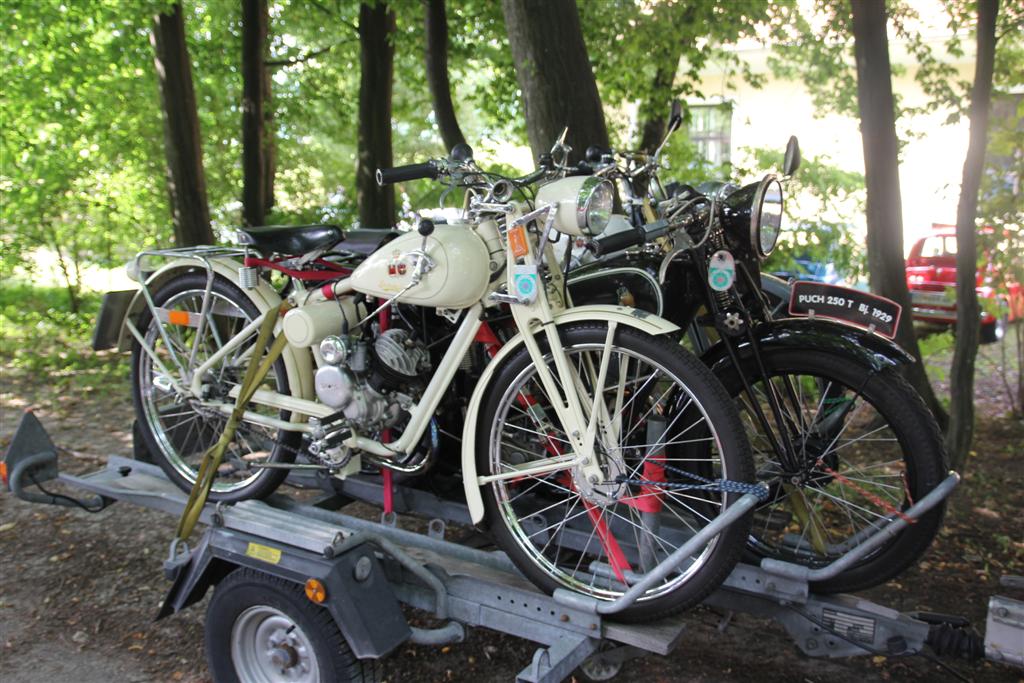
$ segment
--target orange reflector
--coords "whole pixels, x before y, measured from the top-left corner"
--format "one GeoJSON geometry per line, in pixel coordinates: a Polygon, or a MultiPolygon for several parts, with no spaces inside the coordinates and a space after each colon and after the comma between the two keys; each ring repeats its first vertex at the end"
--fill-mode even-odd
{"type": "Polygon", "coordinates": [[[188,311],[171,310],[173,311],[168,311],[168,322],[175,325],[188,326],[190,320],[188,311]]]}
{"type": "Polygon", "coordinates": [[[0,462],[0,480],[2,480],[4,487],[8,486],[8,473],[7,466],[6,462],[0,462]]]}
{"type": "Polygon", "coordinates": [[[305,594],[309,600],[317,604],[321,604],[326,600],[327,594],[326,589],[322,582],[314,578],[309,578],[305,584],[305,594]]]}

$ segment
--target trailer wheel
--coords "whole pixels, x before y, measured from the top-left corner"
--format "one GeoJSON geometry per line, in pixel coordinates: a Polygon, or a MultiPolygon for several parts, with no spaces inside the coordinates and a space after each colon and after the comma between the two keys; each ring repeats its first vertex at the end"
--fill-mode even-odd
{"type": "Polygon", "coordinates": [[[298,683],[374,683],[380,680],[380,666],[378,660],[359,660],[353,654],[329,612],[308,601],[301,586],[254,570],[243,568],[230,573],[217,587],[209,604],[206,617],[205,642],[209,668],[215,683],[276,683],[280,681],[294,681],[298,683]]]}

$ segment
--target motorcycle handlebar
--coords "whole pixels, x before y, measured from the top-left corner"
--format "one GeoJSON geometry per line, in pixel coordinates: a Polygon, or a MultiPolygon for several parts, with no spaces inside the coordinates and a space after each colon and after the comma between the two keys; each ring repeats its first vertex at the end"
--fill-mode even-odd
{"type": "Polygon", "coordinates": [[[377,169],[376,174],[377,183],[382,186],[399,182],[426,178],[433,179],[437,179],[440,174],[440,169],[432,162],[421,163],[383,169],[377,169]]]}
{"type": "Polygon", "coordinates": [[[669,226],[663,219],[647,224],[642,227],[625,230],[609,235],[602,235],[592,239],[589,245],[595,256],[603,256],[635,246],[644,244],[665,234],[669,230],[669,226]]]}

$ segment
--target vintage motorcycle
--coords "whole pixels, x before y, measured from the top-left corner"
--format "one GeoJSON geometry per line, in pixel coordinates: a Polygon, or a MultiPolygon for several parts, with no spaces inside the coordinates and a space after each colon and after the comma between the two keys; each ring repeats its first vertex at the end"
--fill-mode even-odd
{"type": "MultiPolygon", "coordinates": [[[[613,218],[607,231],[576,251],[577,267],[567,274],[571,296],[576,303],[629,302],[690,330],[689,343],[737,401],[754,451],[758,479],[771,485],[772,495],[757,509],[747,549],[754,559],[769,557],[818,568],[840,557],[938,485],[948,471],[942,436],[928,408],[897,370],[914,359],[877,331],[885,325],[859,312],[883,305],[870,295],[837,287],[824,294],[849,303],[848,313],[800,318],[786,315],[791,299],[787,283],[760,273],[760,263],[772,253],[781,230],[783,194],[781,180],[773,174],[741,188],[723,183],[663,186],[659,178],[658,154],[618,154],[592,147],[582,170],[615,182],[625,215],[613,218]]],[[[888,581],[916,561],[927,550],[941,523],[944,507],[938,506],[860,562],[831,579],[812,585],[819,592],[856,591],[888,581]]],[[[792,175],[799,163],[799,149],[794,137],[787,148],[784,176],[792,175]]],[[[681,119],[673,109],[669,136],[681,119]]]]}
{"type": "Polygon", "coordinates": [[[644,311],[620,305],[568,306],[551,236],[595,236],[606,227],[614,195],[610,182],[594,177],[570,177],[541,186],[534,201],[512,201],[513,194],[540,178],[508,179],[484,172],[464,154],[452,158],[377,172],[379,183],[432,177],[465,194],[463,217],[450,223],[420,221],[417,231],[399,235],[365,257],[345,251],[345,234],[333,226],[243,229],[240,248],[205,247],[143,252],[130,270],[143,287],[123,304],[123,328],[107,342],[131,349],[133,397],[141,436],[156,461],[178,487],[192,489],[214,444],[226,444],[212,472],[210,499],[229,502],[267,495],[295,468],[309,468],[343,479],[369,467],[428,478],[437,461],[439,432],[461,436],[461,457],[443,452],[448,469],[458,468],[472,522],[486,524],[496,542],[530,580],[545,590],[565,589],[608,604],[637,587],[640,598],[618,615],[625,620],[650,619],[697,603],[724,579],[739,557],[750,527],[749,494],[767,494],[754,480],[751,453],[735,406],[709,369],[679,345],[679,327],[644,311]],[[490,360],[469,380],[473,349],[484,349],[490,360]],[[268,279],[274,270],[288,281],[276,290],[268,279]]]}

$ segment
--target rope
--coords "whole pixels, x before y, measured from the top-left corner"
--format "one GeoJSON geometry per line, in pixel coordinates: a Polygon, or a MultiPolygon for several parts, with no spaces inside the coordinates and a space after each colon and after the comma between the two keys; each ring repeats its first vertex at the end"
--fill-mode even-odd
{"type": "Polygon", "coordinates": [[[636,479],[620,475],[615,479],[617,483],[660,488],[666,490],[698,490],[719,491],[728,493],[749,494],[755,495],[759,500],[764,501],[769,497],[769,490],[765,485],[758,483],[752,483],[723,479],[710,479],[667,464],[658,463],[660,467],[675,474],[690,478],[701,483],[693,484],[653,481],[642,479],[636,479]]]}

